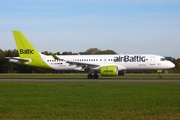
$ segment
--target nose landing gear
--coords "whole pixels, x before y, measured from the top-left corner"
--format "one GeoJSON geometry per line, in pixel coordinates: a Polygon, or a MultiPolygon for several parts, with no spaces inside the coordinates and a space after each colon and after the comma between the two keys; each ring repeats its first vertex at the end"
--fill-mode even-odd
{"type": "Polygon", "coordinates": [[[159,75],[158,74],[158,79],[162,79],[161,72],[162,74],[162,70],[157,70],[157,72],[159,75]]]}
{"type": "Polygon", "coordinates": [[[162,79],[162,77],[159,73],[158,78],[158,79],[162,79]]]}

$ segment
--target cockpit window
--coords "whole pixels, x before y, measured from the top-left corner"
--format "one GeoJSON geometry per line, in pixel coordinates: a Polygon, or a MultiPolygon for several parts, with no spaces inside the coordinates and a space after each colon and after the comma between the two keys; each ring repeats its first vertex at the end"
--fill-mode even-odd
{"type": "Polygon", "coordinates": [[[162,58],[159,60],[163,61],[167,61],[167,59],[166,58],[162,58]]]}

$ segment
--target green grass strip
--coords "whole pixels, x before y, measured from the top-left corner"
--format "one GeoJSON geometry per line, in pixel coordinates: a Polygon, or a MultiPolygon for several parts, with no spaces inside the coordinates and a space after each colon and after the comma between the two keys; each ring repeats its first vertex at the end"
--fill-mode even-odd
{"type": "Polygon", "coordinates": [[[0,119],[3,120],[9,119],[12,120],[27,119],[25,120],[38,119],[65,119],[69,120],[71,119],[75,120],[84,119],[94,120],[99,119],[133,119],[137,120],[142,119],[180,119],[180,83],[51,83],[17,82],[0,82],[0,119]]]}
{"type": "MultiPolygon", "coordinates": [[[[65,79],[63,78],[72,79],[82,79],[87,78],[87,74],[0,74],[0,79],[13,78],[17,79],[18,78],[53,78],[51,79],[56,78],[60,78],[65,79]]],[[[157,79],[158,75],[159,74],[127,74],[123,76],[99,76],[99,78],[108,79],[110,78],[115,79],[157,79]]],[[[163,79],[180,79],[180,74],[162,74],[163,79]]]]}

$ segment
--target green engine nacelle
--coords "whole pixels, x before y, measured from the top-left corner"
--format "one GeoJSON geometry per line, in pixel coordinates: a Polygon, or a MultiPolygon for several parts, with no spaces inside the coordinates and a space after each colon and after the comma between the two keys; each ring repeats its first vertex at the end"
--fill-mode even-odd
{"type": "Polygon", "coordinates": [[[118,70],[117,66],[104,66],[100,68],[100,74],[103,76],[117,76],[118,74],[118,70]]]}

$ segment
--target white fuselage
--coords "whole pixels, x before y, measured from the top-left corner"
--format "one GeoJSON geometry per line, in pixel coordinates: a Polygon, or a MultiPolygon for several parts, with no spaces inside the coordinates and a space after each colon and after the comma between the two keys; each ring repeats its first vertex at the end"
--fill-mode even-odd
{"type": "Polygon", "coordinates": [[[56,60],[51,56],[49,56],[41,55],[44,62],[49,65],[52,69],[59,70],[78,70],[82,71],[87,68],[86,67],[86,66],[91,69],[98,69],[103,66],[115,65],[117,66],[119,71],[122,70],[150,70],[165,69],[169,69],[174,67],[175,65],[171,62],[167,60],[163,57],[158,55],[146,54],[116,54],[112,55],[58,55],[57,57],[63,60],[56,60]]]}

